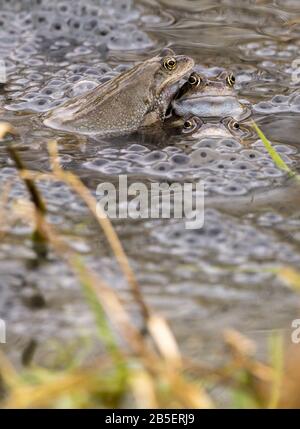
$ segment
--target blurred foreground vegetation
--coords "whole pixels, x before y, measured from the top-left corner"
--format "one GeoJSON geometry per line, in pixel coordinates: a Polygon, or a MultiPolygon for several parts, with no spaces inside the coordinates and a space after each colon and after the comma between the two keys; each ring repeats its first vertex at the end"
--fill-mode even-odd
{"type": "MultiPolygon", "coordinates": [[[[215,388],[226,389],[231,399],[229,406],[239,408],[257,408],[300,407],[300,353],[297,347],[286,348],[282,336],[271,336],[269,361],[265,363],[258,361],[255,356],[255,344],[236,331],[224,331],[224,339],[228,352],[228,358],[221,367],[210,367],[186,358],[181,353],[173,334],[166,321],[147,305],[118,236],[108,218],[96,216],[96,201],[78,177],[60,167],[56,141],[51,141],[48,146],[52,172],[45,174],[26,170],[18,153],[10,142],[8,150],[28,190],[28,200],[20,212],[20,204],[16,213],[10,213],[8,219],[18,216],[33,226],[32,244],[38,258],[46,258],[50,249],[63,259],[80,282],[97,324],[99,338],[104,347],[105,352],[84,362],[72,359],[61,368],[53,369],[37,367],[32,364],[17,372],[5,355],[0,354],[0,407],[5,408],[100,408],[104,407],[151,408],[216,408],[220,405],[212,400],[211,393],[215,388]],[[47,220],[47,208],[35,185],[39,180],[63,181],[80,196],[103,231],[127,282],[140,313],[144,328],[139,331],[115,290],[96,273],[85,266],[79,253],[75,251],[47,220]]],[[[300,274],[288,266],[276,271],[277,275],[291,287],[300,290],[300,274]]],[[[0,141],[7,135],[17,138],[9,124],[1,123],[0,128],[0,141]]],[[[0,196],[3,208],[5,196],[0,196]]]]}

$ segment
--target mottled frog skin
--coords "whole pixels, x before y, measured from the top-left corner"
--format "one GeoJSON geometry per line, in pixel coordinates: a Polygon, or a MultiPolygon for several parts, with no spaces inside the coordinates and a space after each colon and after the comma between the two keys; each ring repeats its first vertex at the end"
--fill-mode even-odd
{"type": "Polygon", "coordinates": [[[147,127],[164,120],[165,114],[175,94],[178,90],[180,80],[191,71],[195,62],[187,56],[181,55],[176,55],[168,49],[167,55],[155,57],[136,65],[131,69],[105,83],[100,85],[88,93],[73,99],[46,114],[43,118],[44,125],[56,129],[94,136],[105,136],[126,134],[137,131],[140,127],[147,127]]]}
{"type": "Polygon", "coordinates": [[[235,77],[230,73],[222,72],[215,78],[207,78],[194,71],[190,76],[187,82],[182,86],[172,103],[173,115],[182,116],[189,114],[204,118],[224,118],[230,116],[237,120],[242,120],[248,117],[251,113],[250,108],[240,102],[234,90],[235,77]]]}

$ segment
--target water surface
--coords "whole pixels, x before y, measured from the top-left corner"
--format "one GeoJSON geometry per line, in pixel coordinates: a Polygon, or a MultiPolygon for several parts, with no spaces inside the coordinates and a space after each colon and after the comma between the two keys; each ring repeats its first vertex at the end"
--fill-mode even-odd
{"type": "MultiPolygon", "coordinates": [[[[119,220],[115,225],[134,268],[148,303],[168,318],[183,350],[194,357],[211,360],[222,357],[221,337],[224,328],[234,327],[258,341],[263,351],[266,337],[274,330],[290,335],[291,320],[299,317],[299,299],[271,272],[275,267],[288,266],[300,267],[300,231],[299,190],[270,160],[262,145],[251,131],[243,141],[228,139],[216,144],[210,139],[189,144],[181,139],[153,141],[137,137],[95,142],[71,134],[59,133],[42,128],[33,120],[36,116],[118,74],[134,63],[154,55],[167,45],[177,52],[192,55],[204,74],[213,75],[220,69],[230,70],[236,75],[238,96],[252,104],[254,117],[291,168],[300,171],[299,143],[300,81],[293,80],[293,61],[299,59],[300,7],[297,1],[179,1],[169,0],[129,1],[95,0],[67,2],[19,1],[2,1],[0,5],[0,56],[7,65],[7,84],[0,88],[0,114],[2,119],[10,120],[20,131],[22,136],[16,144],[27,166],[43,172],[49,168],[46,141],[53,137],[58,140],[62,166],[78,174],[94,194],[101,181],[117,182],[119,174],[127,174],[132,181],[142,181],[148,185],[153,181],[206,181],[206,208],[204,228],[198,231],[187,231],[182,220],[119,220]]],[[[84,301],[78,284],[63,262],[54,254],[41,266],[32,269],[33,253],[29,227],[19,222],[7,228],[4,219],[1,224],[6,233],[0,242],[0,316],[7,321],[8,333],[7,351],[17,362],[33,339],[38,345],[35,360],[50,363],[49,345],[56,341],[73,343],[78,336],[94,336],[93,319],[84,301]]],[[[129,307],[135,310],[126,285],[100,231],[76,196],[61,183],[42,182],[40,188],[49,208],[51,221],[94,268],[119,291],[129,307]]],[[[0,186],[3,192],[6,184],[12,180],[11,199],[22,199],[27,195],[8,156],[4,141],[0,146],[0,186]]]]}

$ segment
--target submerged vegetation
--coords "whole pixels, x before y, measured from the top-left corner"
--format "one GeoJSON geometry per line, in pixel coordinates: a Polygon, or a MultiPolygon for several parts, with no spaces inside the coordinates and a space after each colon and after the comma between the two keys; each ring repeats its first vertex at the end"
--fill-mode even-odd
{"type": "MultiPolygon", "coordinates": [[[[226,390],[228,399],[225,406],[245,408],[252,407],[265,407],[269,408],[299,406],[300,367],[291,362],[289,351],[284,355],[285,345],[280,335],[270,337],[270,361],[264,364],[255,358],[255,344],[234,330],[224,332],[224,339],[228,352],[227,360],[219,367],[209,366],[187,359],[181,352],[174,336],[166,320],[152,310],[146,302],[122,245],[109,219],[96,213],[96,200],[78,177],[61,169],[56,141],[50,141],[48,146],[51,169],[50,173],[41,173],[27,170],[12,142],[8,143],[8,151],[26,185],[30,200],[14,209],[11,205],[9,215],[2,218],[7,222],[13,218],[19,217],[34,226],[32,245],[36,252],[37,263],[51,252],[55,252],[70,268],[80,283],[97,325],[99,338],[105,349],[91,359],[70,358],[63,366],[55,368],[38,367],[29,362],[26,368],[15,369],[5,355],[0,354],[1,408],[32,408],[39,407],[62,408],[137,407],[146,408],[211,408],[221,406],[213,400],[214,389],[222,388],[226,390]],[[139,329],[114,288],[103,280],[100,274],[87,267],[79,253],[75,251],[47,219],[47,208],[36,184],[43,180],[62,181],[78,194],[102,229],[127,282],[143,322],[143,328],[139,329]]],[[[287,284],[295,289],[300,289],[300,274],[289,267],[283,267],[276,272],[287,284]]],[[[7,133],[15,133],[9,124],[1,123],[0,128],[0,142],[7,133]]],[[[269,152],[279,168],[286,168],[279,155],[269,147],[269,152]]],[[[2,194],[1,198],[3,210],[8,196],[2,194]]],[[[257,126],[256,128],[265,145],[266,140],[257,126]]],[[[0,233],[5,235],[5,227],[0,233]]]]}

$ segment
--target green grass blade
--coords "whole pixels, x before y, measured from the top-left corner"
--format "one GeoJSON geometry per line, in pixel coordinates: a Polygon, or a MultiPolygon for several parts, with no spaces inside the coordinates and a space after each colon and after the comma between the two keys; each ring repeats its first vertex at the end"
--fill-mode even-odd
{"type": "Polygon", "coordinates": [[[279,154],[266,137],[262,131],[254,121],[253,122],[253,127],[262,141],[270,156],[278,168],[286,172],[292,177],[296,176],[299,181],[300,177],[296,175],[296,173],[292,171],[289,167],[284,161],[279,154]]]}

